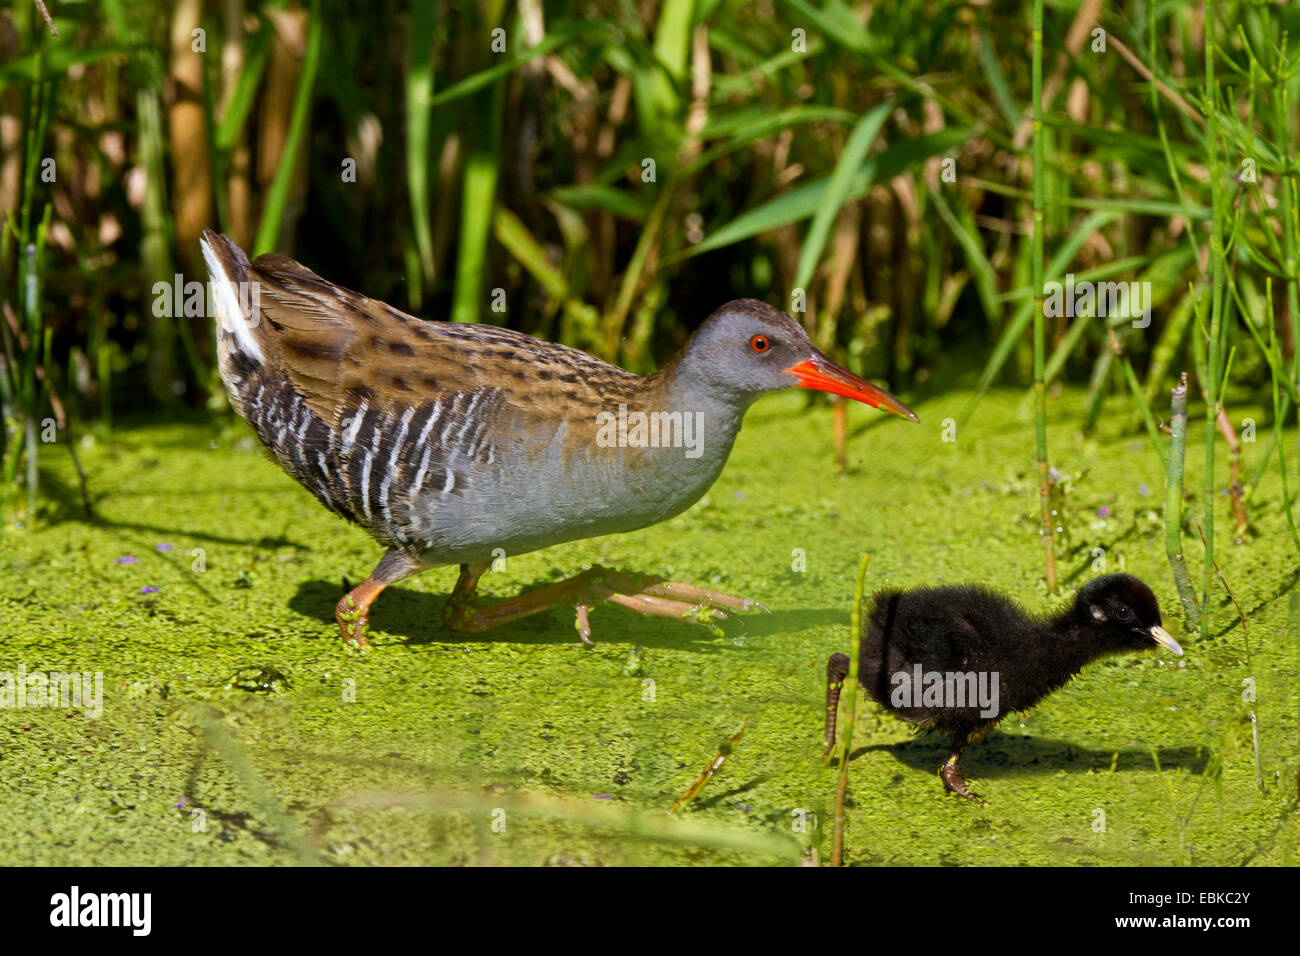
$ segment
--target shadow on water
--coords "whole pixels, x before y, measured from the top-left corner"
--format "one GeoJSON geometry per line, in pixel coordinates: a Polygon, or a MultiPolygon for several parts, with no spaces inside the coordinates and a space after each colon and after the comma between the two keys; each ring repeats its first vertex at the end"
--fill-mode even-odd
{"type": "MultiPolygon", "coordinates": [[[[1290,593],[1300,582],[1300,567],[1292,570],[1273,592],[1264,596],[1252,607],[1241,612],[1248,620],[1282,597],[1290,593]]],[[[1215,638],[1223,637],[1241,624],[1237,607],[1224,595],[1215,616],[1221,619],[1226,617],[1227,623],[1211,636],[1215,638]]]]}
{"type": "MultiPolygon", "coordinates": [[[[961,756],[961,768],[965,776],[993,778],[1074,770],[1081,772],[1109,770],[1114,760],[1116,773],[1156,769],[1150,748],[1132,746],[1098,749],[1088,748],[1067,740],[1006,734],[995,731],[984,740],[969,746],[961,756]]],[[[888,752],[900,763],[913,770],[934,774],[948,755],[947,740],[942,735],[928,734],[901,743],[869,745],[853,751],[852,760],[874,751],[888,752]]],[[[1212,756],[1210,749],[1200,746],[1157,748],[1156,753],[1162,770],[1185,769],[1197,775],[1203,774],[1212,756]]]]}
{"type": "MultiPolygon", "coordinates": [[[[755,638],[794,634],[817,626],[846,624],[849,614],[838,610],[804,609],[745,613],[720,622],[725,636],[721,641],[704,625],[643,616],[624,608],[602,604],[591,609],[592,638],[596,643],[666,647],[712,653],[733,647],[726,638],[755,638]]],[[[528,618],[495,629],[484,634],[461,634],[441,624],[447,595],[431,594],[395,586],[386,590],[376,601],[371,614],[372,628],[379,633],[397,637],[409,644],[454,644],[508,641],[523,644],[577,644],[572,608],[560,605],[528,618]]],[[[345,592],[341,583],[318,579],[300,583],[288,606],[297,613],[332,626],[336,603],[345,592]]],[[[521,588],[519,593],[554,582],[539,581],[521,588]]],[[[481,602],[486,605],[507,598],[492,597],[481,602]]]]}
{"type": "Polygon", "coordinates": [[[1102,540],[1095,543],[1086,545],[1076,550],[1074,554],[1082,554],[1080,561],[1062,579],[1062,583],[1067,586],[1073,587],[1080,583],[1088,573],[1095,561],[1094,548],[1100,548],[1107,554],[1111,553],[1121,544],[1133,538],[1137,530],[1136,520],[1124,530],[1108,541],[1102,540]]]}
{"type": "Polygon", "coordinates": [[[694,809],[706,809],[716,807],[727,801],[735,802],[736,798],[754,789],[772,778],[772,774],[760,774],[745,782],[723,792],[717,793],[707,798],[697,799],[694,803],[694,809]]]}
{"type": "Polygon", "coordinates": [[[292,540],[283,534],[276,536],[243,537],[215,534],[182,527],[166,527],[145,522],[113,520],[105,517],[100,510],[100,504],[111,497],[111,493],[95,494],[93,484],[91,488],[92,515],[87,516],[78,492],[56,474],[41,468],[40,477],[41,492],[46,509],[41,518],[41,524],[56,525],[68,522],[78,522],[96,528],[146,533],[165,537],[172,536],[212,543],[267,548],[293,548],[299,550],[311,550],[308,546],[292,540]]]}

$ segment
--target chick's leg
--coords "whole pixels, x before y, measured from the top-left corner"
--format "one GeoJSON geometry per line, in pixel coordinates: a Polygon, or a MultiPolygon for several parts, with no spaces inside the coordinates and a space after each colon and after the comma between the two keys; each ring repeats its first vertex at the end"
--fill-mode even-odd
{"type": "Polygon", "coordinates": [[[946,789],[965,799],[978,803],[984,802],[969,790],[958,769],[958,761],[962,751],[969,741],[967,733],[954,734],[950,753],[940,769],[939,774],[946,789]]]}

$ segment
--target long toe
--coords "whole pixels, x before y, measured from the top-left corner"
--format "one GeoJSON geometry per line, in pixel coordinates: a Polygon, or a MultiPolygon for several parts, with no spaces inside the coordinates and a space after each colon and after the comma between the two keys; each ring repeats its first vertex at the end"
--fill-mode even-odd
{"type": "Polygon", "coordinates": [[[575,627],[582,642],[589,646],[594,646],[594,642],[591,639],[591,629],[589,621],[589,606],[584,603],[579,603],[576,607],[576,614],[575,627]]]}
{"type": "Polygon", "coordinates": [[[735,596],[692,585],[671,581],[662,581],[644,589],[644,593],[700,604],[737,611],[748,611],[756,608],[766,610],[765,606],[751,599],[735,596]]]}
{"type": "Polygon", "coordinates": [[[725,612],[719,609],[666,598],[653,593],[646,592],[630,594],[615,592],[604,598],[608,602],[618,604],[645,615],[667,617],[680,619],[699,617],[716,620],[722,620],[726,618],[725,612]]]}
{"type": "MultiPolygon", "coordinates": [[[[589,610],[598,603],[614,603],[645,615],[673,618],[708,624],[727,619],[729,610],[740,611],[760,607],[756,602],[654,577],[596,567],[573,577],[486,607],[475,608],[459,593],[453,594],[446,607],[444,623],[454,630],[466,633],[480,633],[562,604],[577,608],[575,627],[584,643],[590,644],[589,610]]],[[[340,629],[344,628],[344,608],[340,606],[340,629]]]]}

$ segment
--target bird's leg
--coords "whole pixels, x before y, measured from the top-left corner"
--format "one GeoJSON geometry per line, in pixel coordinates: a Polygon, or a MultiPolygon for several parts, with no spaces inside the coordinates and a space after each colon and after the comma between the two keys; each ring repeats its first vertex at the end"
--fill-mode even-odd
{"type": "Polygon", "coordinates": [[[348,593],[336,604],[335,613],[341,636],[345,644],[350,644],[359,648],[369,646],[369,642],[365,634],[371,604],[387,585],[383,582],[377,581],[372,575],[348,593]]]}
{"type": "Polygon", "coordinates": [[[825,726],[825,753],[829,756],[834,749],[836,737],[837,710],[844,679],[849,669],[849,658],[843,654],[835,653],[830,656],[827,663],[827,680],[825,726]]]}
{"type": "Polygon", "coordinates": [[[490,565],[486,563],[461,563],[457,581],[445,606],[443,614],[444,623],[453,630],[462,631],[470,630],[470,623],[478,613],[471,603],[480,578],[490,565]]]}
{"type": "Polygon", "coordinates": [[[416,559],[397,549],[389,549],[369,577],[346,595],[336,604],[335,615],[343,642],[359,648],[369,647],[369,642],[365,634],[371,605],[378,596],[387,586],[424,569],[424,565],[416,559]]]}
{"type": "Polygon", "coordinates": [[[969,791],[963,778],[958,769],[958,761],[961,753],[968,741],[967,734],[958,734],[953,737],[951,751],[944,763],[941,767],[939,773],[946,789],[968,800],[978,803],[984,803],[979,797],[969,791]]]}
{"type": "MultiPolygon", "coordinates": [[[[723,609],[746,610],[761,606],[757,602],[650,576],[637,575],[596,567],[563,581],[534,590],[488,607],[474,609],[462,607],[452,609],[444,620],[454,630],[470,633],[479,633],[535,614],[560,604],[573,604],[577,610],[576,627],[583,642],[590,643],[589,609],[594,603],[605,602],[619,604],[645,615],[706,620],[721,620],[727,616],[723,609]]],[[[457,591],[461,591],[469,573],[463,566],[461,579],[457,584],[457,591]]],[[[471,590],[478,577],[474,575],[467,592],[471,590]]]]}

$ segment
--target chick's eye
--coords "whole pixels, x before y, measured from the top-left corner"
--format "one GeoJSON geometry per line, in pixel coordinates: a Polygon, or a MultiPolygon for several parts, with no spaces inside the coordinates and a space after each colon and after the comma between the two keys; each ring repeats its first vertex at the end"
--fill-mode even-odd
{"type": "Polygon", "coordinates": [[[765,335],[759,334],[753,336],[750,341],[750,345],[753,351],[757,353],[762,353],[768,351],[771,347],[771,341],[765,335]]]}
{"type": "Polygon", "coordinates": [[[1132,620],[1133,614],[1129,608],[1125,606],[1117,606],[1115,613],[1118,620],[1125,622],[1132,620]]]}

